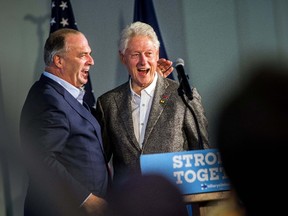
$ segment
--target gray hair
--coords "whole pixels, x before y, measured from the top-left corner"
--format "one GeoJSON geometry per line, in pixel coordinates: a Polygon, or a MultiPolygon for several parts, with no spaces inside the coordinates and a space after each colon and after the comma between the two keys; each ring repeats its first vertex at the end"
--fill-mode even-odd
{"type": "Polygon", "coordinates": [[[68,47],[66,47],[65,39],[68,34],[82,34],[78,31],[73,29],[66,28],[65,28],[58,30],[50,34],[45,43],[44,50],[44,62],[46,66],[50,66],[53,61],[53,57],[57,54],[67,51],[68,47]]]}
{"type": "Polygon", "coordinates": [[[128,25],[122,30],[120,39],[119,44],[119,48],[118,48],[121,53],[124,54],[127,48],[130,39],[136,36],[146,36],[150,38],[153,43],[155,48],[158,49],[159,49],[160,45],[160,43],[156,34],[153,28],[149,25],[145,23],[137,21],[128,25]]]}

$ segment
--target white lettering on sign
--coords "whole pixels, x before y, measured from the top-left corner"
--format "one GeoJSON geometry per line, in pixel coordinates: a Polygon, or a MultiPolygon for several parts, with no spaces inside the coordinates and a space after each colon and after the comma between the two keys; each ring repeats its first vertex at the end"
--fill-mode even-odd
{"type": "Polygon", "coordinates": [[[177,171],[173,172],[174,177],[176,177],[176,184],[182,184],[183,182],[184,181],[190,183],[192,183],[197,180],[202,182],[204,181],[219,180],[220,178],[223,179],[227,178],[223,172],[223,169],[220,169],[216,167],[214,168],[204,169],[200,169],[196,171],[190,169],[190,170],[185,171],[181,170],[182,171],[177,171]]]}
{"type": "Polygon", "coordinates": [[[218,152],[208,152],[207,154],[195,153],[194,154],[178,155],[173,156],[172,160],[173,162],[173,168],[174,170],[173,175],[176,179],[176,184],[182,184],[183,182],[192,183],[197,180],[202,182],[207,181],[223,179],[227,178],[223,170],[223,168],[218,166],[221,163],[218,152]],[[199,170],[187,169],[191,167],[198,167],[199,170]],[[186,170],[177,170],[177,169],[185,168],[186,170]],[[205,167],[206,168],[199,168],[199,167],[205,167]],[[210,167],[214,165],[216,167],[210,167]]]}
{"type": "Polygon", "coordinates": [[[217,163],[219,164],[221,163],[219,159],[218,161],[219,155],[219,154],[213,152],[209,152],[205,155],[200,153],[181,155],[177,155],[173,156],[172,161],[173,159],[173,167],[174,169],[178,168],[182,168],[183,166],[188,167],[196,167],[208,165],[213,165],[217,163]]]}

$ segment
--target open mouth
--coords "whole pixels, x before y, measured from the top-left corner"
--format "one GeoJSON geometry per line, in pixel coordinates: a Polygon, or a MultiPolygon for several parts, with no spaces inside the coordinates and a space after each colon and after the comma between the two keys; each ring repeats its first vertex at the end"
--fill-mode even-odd
{"type": "Polygon", "coordinates": [[[83,78],[87,79],[89,75],[89,70],[84,70],[83,73],[83,78]]]}
{"type": "Polygon", "coordinates": [[[138,69],[138,72],[144,75],[145,74],[146,74],[151,70],[149,69],[138,69]]]}

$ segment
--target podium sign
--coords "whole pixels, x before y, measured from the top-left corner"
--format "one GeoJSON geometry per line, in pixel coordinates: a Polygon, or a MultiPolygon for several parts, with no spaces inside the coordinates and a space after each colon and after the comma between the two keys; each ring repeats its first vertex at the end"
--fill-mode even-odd
{"type": "Polygon", "coordinates": [[[227,177],[224,172],[221,162],[218,150],[216,149],[206,149],[204,150],[197,150],[178,152],[169,153],[151,154],[147,154],[141,155],[140,159],[142,174],[161,174],[165,176],[179,187],[183,194],[195,194],[209,192],[221,191],[230,190],[229,181],[227,177]]]}

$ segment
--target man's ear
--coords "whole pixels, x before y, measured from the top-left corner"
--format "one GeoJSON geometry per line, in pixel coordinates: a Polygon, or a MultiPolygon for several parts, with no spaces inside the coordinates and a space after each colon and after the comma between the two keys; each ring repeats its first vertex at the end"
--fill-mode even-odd
{"type": "Polygon", "coordinates": [[[120,60],[123,64],[127,64],[126,63],[125,59],[124,54],[122,54],[119,50],[119,56],[120,60]]]}
{"type": "Polygon", "coordinates": [[[54,55],[53,60],[54,63],[57,67],[61,68],[62,66],[62,58],[58,55],[54,55]]]}

